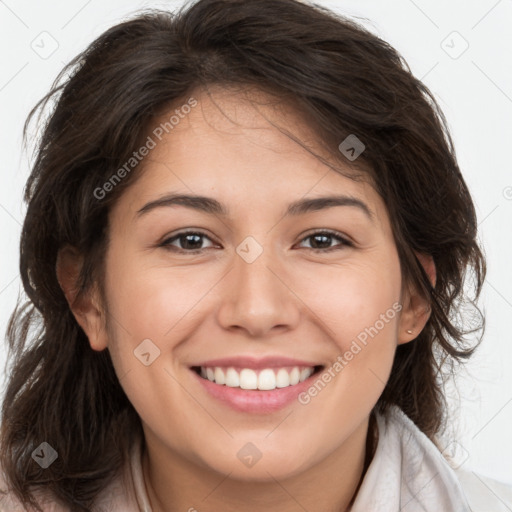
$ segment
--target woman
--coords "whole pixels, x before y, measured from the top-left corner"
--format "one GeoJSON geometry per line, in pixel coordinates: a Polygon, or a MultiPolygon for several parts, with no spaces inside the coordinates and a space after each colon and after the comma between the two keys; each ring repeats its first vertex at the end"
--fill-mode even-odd
{"type": "Polygon", "coordinates": [[[474,301],[478,298],[487,267],[477,241],[474,205],[458,166],[445,120],[429,90],[413,76],[395,49],[359,26],[324,9],[293,0],[201,0],[175,14],[152,11],[109,29],[69,65],[70,76],[43,98],[31,114],[61,93],[43,135],[26,191],[28,208],[21,239],[21,276],[30,301],[15,311],[9,328],[13,366],[2,410],[3,510],[160,511],[298,510],[323,511],[469,511],[470,504],[457,476],[440,452],[439,437],[447,418],[441,377],[474,351],[450,316],[462,299],[465,273],[474,273],[474,301]],[[29,328],[38,318],[43,324],[37,333],[29,328]]]}

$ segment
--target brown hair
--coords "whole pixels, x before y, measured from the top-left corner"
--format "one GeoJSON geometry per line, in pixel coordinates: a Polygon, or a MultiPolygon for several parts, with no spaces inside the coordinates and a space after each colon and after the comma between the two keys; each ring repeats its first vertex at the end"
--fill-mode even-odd
{"type": "Polygon", "coordinates": [[[416,340],[398,347],[389,381],[376,407],[384,411],[391,403],[399,406],[432,440],[444,425],[446,408],[443,392],[443,379],[454,372],[454,364],[472,354],[474,347],[464,337],[468,332],[452,316],[461,310],[466,272],[472,269],[474,300],[478,298],[486,271],[485,260],[476,240],[477,221],[472,199],[459,169],[445,119],[430,90],[414,76],[401,56],[387,43],[354,22],[317,5],[291,0],[200,0],[173,13],[150,9],[106,31],[61,71],[48,94],[32,109],[25,123],[24,136],[35,113],[55,100],[37,146],[36,158],[24,192],[28,207],[21,234],[20,273],[28,301],[18,304],[8,326],[10,373],[3,403],[0,458],[8,482],[19,500],[38,507],[30,491],[43,488],[74,511],[86,511],[125,461],[132,442],[141,431],[140,420],[118,381],[108,351],[95,352],[77,323],[55,276],[57,251],[67,243],[77,248],[85,257],[78,284],[80,295],[94,283],[103,284],[103,264],[108,238],[108,216],[112,205],[141,170],[134,170],[100,201],[93,192],[112,176],[147,136],[149,126],[164,111],[199,86],[257,87],[293,101],[316,130],[320,142],[346,166],[368,172],[387,206],[399,255],[404,282],[415,285],[431,304],[431,316],[416,340]],[[60,454],[53,464],[43,471],[31,458],[31,452],[45,440],[60,454]],[[350,163],[337,147],[350,134],[355,134],[367,147],[357,160],[350,163]],[[434,288],[413,251],[433,256],[438,278],[434,288]]]}

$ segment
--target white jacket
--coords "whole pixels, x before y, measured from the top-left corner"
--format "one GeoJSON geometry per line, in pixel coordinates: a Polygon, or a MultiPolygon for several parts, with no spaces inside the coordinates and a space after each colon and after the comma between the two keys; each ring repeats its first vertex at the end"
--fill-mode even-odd
{"type": "MultiPolygon", "coordinates": [[[[512,487],[467,471],[454,471],[435,446],[400,409],[395,407],[385,416],[377,415],[379,438],[375,454],[363,480],[351,512],[512,512],[512,487]]],[[[139,442],[133,447],[130,463],[108,487],[104,489],[96,502],[94,512],[152,512],[146,491],[141,468],[141,447],[139,442]]],[[[0,512],[25,512],[11,497],[0,498],[0,512]]],[[[44,512],[69,512],[54,503],[48,502],[43,504],[44,512]]],[[[4,490],[4,483],[0,474],[0,488],[4,490]]]]}
{"type": "Polygon", "coordinates": [[[379,440],[374,457],[366,473],[351,512],[508,512],[512,512],[512,486],[508,486],[477,475],[469,471],[454,471],[435,446],[400,409],[392,407],[387,416],[377,415],[379,434],[379,440]]]}

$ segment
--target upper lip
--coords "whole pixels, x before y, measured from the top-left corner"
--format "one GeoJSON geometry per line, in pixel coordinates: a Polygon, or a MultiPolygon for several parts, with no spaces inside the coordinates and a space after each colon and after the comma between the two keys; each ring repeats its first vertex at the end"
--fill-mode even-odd
{"type": "Polygon", "coordinates": [[[269,356],[261,358],[257,358],[249,356],[231,356],[233,357],[222,358],[205,361],[192,366],[213,367],[236,367],[256,369],[274,368],[278,367],[297,366],[309,367],[320,366],[319,363],[286,357],[276,356],[269,356]]]}

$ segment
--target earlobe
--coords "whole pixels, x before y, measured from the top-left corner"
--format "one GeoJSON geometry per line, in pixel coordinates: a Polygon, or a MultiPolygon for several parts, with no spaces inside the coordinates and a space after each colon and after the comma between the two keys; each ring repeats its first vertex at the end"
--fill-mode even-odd
{"type": "MultiPolygon", "coordinates": [[[[415,340],[423,329],[429,318],[431,313],[431,308],[429,302],[416,290],[409,290],[405,297],[399,324],[399,329],[397,343],[402,344],[415,340]]],[[[432,256],[415,252],[417,257],[431,281],[433,287],[435,287],[436,281],[436,270],[434,261],[432,256]]]]}
{"type": "Polygon", "coordinates": [[[99,295],[95,285],[86,293],[80,296],[78,293],[78,279],[83,262],[83,258],[76,248],[68,245],[59,250],[56,265],[56,273],[57,279],[72,312],[77,322],[84,331],[88,338],[92,349],[99,351],[104,350],[108,344],[99,295]]]}

